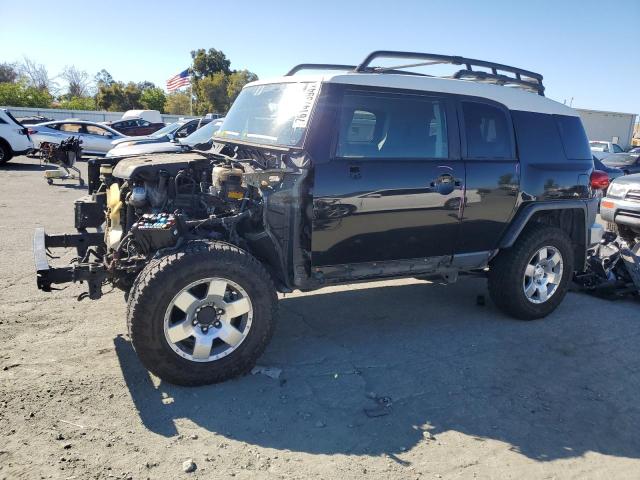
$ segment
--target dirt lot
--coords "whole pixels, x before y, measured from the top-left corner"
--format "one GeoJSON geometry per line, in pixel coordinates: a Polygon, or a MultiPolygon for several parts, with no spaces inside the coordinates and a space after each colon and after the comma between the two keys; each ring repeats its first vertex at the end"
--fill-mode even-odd
{"type": "MultiPolygon", "coordinates": [[[[640,474],[640,325],[639,304],[631,301],[608,302],[572,292],[554,315],[543,321],[527,323],[505,318],[491,304],[476,306],[476,295],[487,293],[483,280],[469,280],[447,287],[409,280],[381,282],[282,297],[279,328],[260,364],[283,369],[279,379],[259,374],[204,388],[176,388],[150,376],[139,364],[126,335],[123,294],[114,291],[99,301],[77,301],[80,284],[48,295],[36,289],[31,252],[32,228],[44,224],[51,233],[72,230],[72,203],[83,191],[69,185],[48,187],[36,162],[20,157],[0,169],[0,337],[4,346],[0,355],[0,479],[197,478],[516,478],[638,478],[640,474]],[[192,458],[197,471],[185,474],[182,463],[192,458]]],[[[71,251],[57,262],[71,259],[71,251]]]]}

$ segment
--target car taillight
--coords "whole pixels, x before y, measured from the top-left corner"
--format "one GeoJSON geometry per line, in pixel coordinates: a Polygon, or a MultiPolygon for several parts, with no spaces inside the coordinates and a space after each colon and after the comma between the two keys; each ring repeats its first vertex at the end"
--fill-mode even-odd
{"type": "Polygon", "coordinates": [[[591,173],[590,180],[590,185],[592,189],[597,190],[606,190],[608,187],[610,182],[609,177],[607,173],[599,170],[595,170],[591,173]]]}

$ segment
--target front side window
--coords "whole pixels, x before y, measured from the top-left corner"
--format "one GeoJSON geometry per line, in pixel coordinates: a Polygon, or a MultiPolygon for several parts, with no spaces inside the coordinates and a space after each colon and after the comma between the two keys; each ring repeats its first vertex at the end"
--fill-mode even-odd
{"type": "Polygon", "coordinates": [[[619,145],[615,144],[613,144],[613,149],[614,153],[623,153],[624,151],[619,145]]]}
{"type": "Polygon", "coordinates": [[[408,96],[359,93],[354,92],[345,94],[341,111],[340,126],[336,156],[346,158],[448,158],[447,126],[444,103],[438,99],[427,97],[408,95],[408,96]]]}
{"type": "Polygon", "coordinates": [[[320,84],[316,82],[287,83],[246,86],[234,102],[221,127],[215,134],[215,138],[248,142],[258,144],[291,147],[300,147],[304,140],[304,136],[319,89],[320,84]]]}
{"type": "Polygon", "coordinates": [[[467,148],[467,157],[472,158],[508,159],[513,158],[511,136],[506,115],[502,109],[488,104],[473,102],[462,102],[467,148]]]}

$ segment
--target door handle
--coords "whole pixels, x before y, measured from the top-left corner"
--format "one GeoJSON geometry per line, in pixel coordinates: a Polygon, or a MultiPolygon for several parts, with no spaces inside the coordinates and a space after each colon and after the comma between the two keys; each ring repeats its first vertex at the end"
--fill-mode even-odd
{"type": "Polygon", "coordinates": [[[456,186],[461,186],[460,180],[456,180],[451,174],[446,173],[439,176],[434,180],[430,184],[431,188],[435,188],[438,193],[445,195],[452,193],[456,186]]]}
{"type": "Polygon", "coordinates": [[[359,179],[361,178],[361,174],[360,167],[356,165],[352,165],[350,166],[349,167],[349,176],[354,179],[359,179]]]}

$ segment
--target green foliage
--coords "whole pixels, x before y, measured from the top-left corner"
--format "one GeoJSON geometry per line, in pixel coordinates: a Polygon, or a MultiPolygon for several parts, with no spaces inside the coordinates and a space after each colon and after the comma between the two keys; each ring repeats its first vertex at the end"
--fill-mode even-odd
{"type": "Polygon", "coordinates": [[[166,100],[166,96],[163,90],[157,87],[153,86],[153,87],[145,89],[143,91],[140,98],[140,102],[145,109],[156,110],[161,111],[159,112],[164,113],[165,104],[166,100]]]}
{"type": "Polygon", "coordinates": [[[166,113],[178,115],[190,115],[190,101],[189,94],[184,92],[175,92],[166,96],[166,100],[164,108],[166,113]]]}
{"type": "Polygon", "coordinates": [[[218,72],[203,78],[197,83],[196,94],[198,101],[196,110],[198,114],[205,114],[211,112],[226,112],[229,107],[229,99],[227,91],[228,85],[228,76],[223,72],[218,72]]]}
{"type": "Polygon", "coordinates": [[[197,80],[214,74],[220,72],[227,74],[231,73],[230,68],[230,62],[222,51],[211,48],[207,51],[204,49],[200,49],[190,52],[193,60],[191,70],[193,77],[197,80]]]}
{"type": "Polygon", "coordinates": [[[15,83],[0,83],[0,105],[20,107],[29,107],[48,108],[52,105],[53,98],[48,90],[30,86],[24,81],[20,81],[15,83]]]}
{"type": "Polygon", "coordinates": [[[75,110],[96,110],[96,100],[92,97],[71,97],[73,98],[63,100],[59,103],[58,107],[62,109],[75,110]]]}

